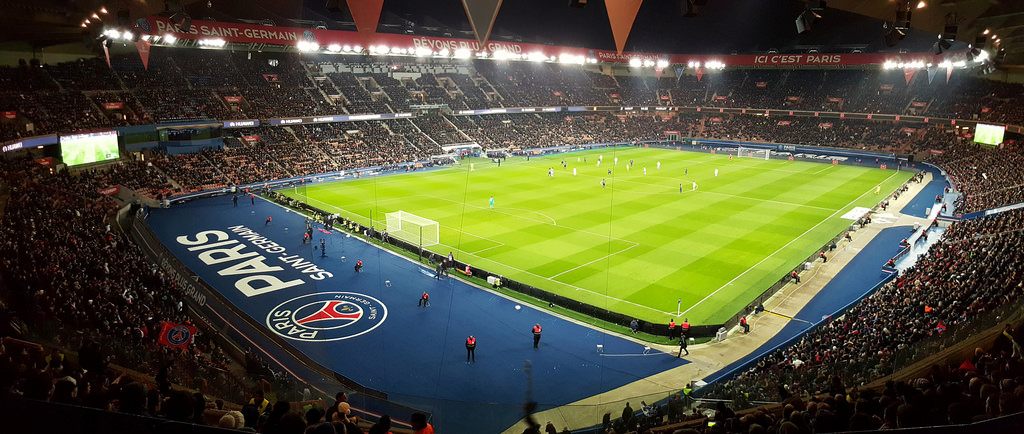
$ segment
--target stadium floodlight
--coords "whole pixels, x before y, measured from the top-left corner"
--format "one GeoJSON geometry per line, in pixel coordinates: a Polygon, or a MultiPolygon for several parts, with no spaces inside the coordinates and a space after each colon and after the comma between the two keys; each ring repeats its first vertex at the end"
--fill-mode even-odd
{"type": "Polygon", "coordinates": [[[451,51],[447,48],[441,48],[443,49],[439,50],[437,54],[442,57],[446,57],[449,56],[450,52],[451,51]]]}
{"type": "Polygon", "coordinates": [[[588,58],[587,61],[588,63],[595,64],[598,62],[598,59],[594,58],[588,58]]]}
{"type": "Polygon", "coordinates": [[[643,64],[644,67],[652,67],[656,64],[655,63],[653,60],[649,59],[645,59],[642,64],[643,64]]]}
{"type": "Polygon", "coordinates": [[[97,13],[93,13],[91,16],[91,18],[96,19],[100,19],[99,15],[97,13]]]}
{"type": "Polygon", "coordinates": [[[351,52],[352,50],[352,46],[345,44],[347,45],[342,46],[342,51],[345,52],[351,52]]]}
{"type": "Polygon", "coordinates": [[[131,40],[134,38],[134,34],[130,31],[127,31],[127,30],[122,33],[122,38],[125,40],[131,40]]]}
{"type": "Polygon", "coordinates": [[[711,60],[713,61],[709,61],[705,62],[705,66],[707,69],[720,70],[725,68],[725,64],[723,62],[715,60],[711,60]]]}
{"type": "Polygon", "coordinates": [[[429,56],[433,53],[431,49],[426,47],[417,47],[415,50],[415,54],[422,57],[425,56],[429,56]]]}
{"type": "Polygon", "coordinates": [[[916,6],[917,9],[922,9],[926,7],[927,5],[927,3],[926,2],[922,0],[923,1],[919,1],[916,6]]]}
{"type": "Polygon", "coordinates": [[[352,49],[353,52],[359,53],[363,51],[363,47],[362,47],[359,45],[354,45],[352,49]]]}
{"type": "Polygon", "coordinates": [[[386,226],[389,236],[417,245],[421,248],[433,246],[439,244],[439,223],[435,221],[404,211],[395,211],[397,212],[386,213],[386,226]]]}
{"type": "Polygon", "coordinates": [[[642,66],[642,60],[638,58],[631,58],[629,61],[629,66],[632,67],[637,68],[642,66]]]}
{"type": "Polygon", "coordinates": [[[99,11],[101,14],[106,14],[108,13],[107,9],[103,6],[100,7],[99,11]]]}
{"type": "Polygon", "coordinates": [[[82,24],[81,22],[81,27],[86,28],[87,26],[87,24],[83,22],[82,24]]]}
{"type": "Polygon", "coordinates": [[[471,57],[472,53],[468,48],[460,48],[456,50],[455,51],[454,56],[455,58],[464,59],[471,57]]]}
{"type": "Polygon", "coordinates": [[[476,53],[476,54],[478,58],[486,58],[488,57],[488,53],[485,51],[480,51],[476,53]]]}
{"type": "Polygon", "coordinates": [[[335,43],[333,44],[329,44],[326,49],[330,52],[336,53],[340,52],[342,48],[341,45],[335,43]]]}
{"type": "Polygon", "coordinates": [[[982,63],[989,59],[989,55],[987,51],[985,50],[979,50],[978,54],[974,57],[974,61],[977,63],[982,63]]]}
{"type": "Polygon", "coordinates": [[[536,62],[542,62],[546,60],[547,56],[540,52],[535,51],[530,53],[529,52],[528,59],[529,61],[536,62]]]}
{"type": "Polygon", "coordinates": [[[306,52],[311,52],[316,51],[320,49],[320,45],[316,42],[312,41],[306,41],[299,41],[296,45],[299,51],[306,52]]]}
{"type": "Polygon", "coordinates": [[[658,59],[656,63],[656,67],[659,68],[665,68],[669,66],[669,61],[664,59],[658,59]]]}
{"type": "Polygon", "coordinates": [[[227,42],[223,39],[217,38],[205,38],[201,39],[197,42],[199,46],[206,47],[221,48],[225,46],[227,42]]]}
{"type": "Polygon", "coordinates": [[[513,57],[513,53],[507,50],[503,49],[499,49],[492,53],[492,58],[496,60],[507,60],[513,57]]]}
{"type": "Polygon", "coordinates": [[[164,43],[169,44],[173,44],[177,42],[178,38],[174,35],[171,33],[166,33],[163,37],[162,39],[164,43]]]}

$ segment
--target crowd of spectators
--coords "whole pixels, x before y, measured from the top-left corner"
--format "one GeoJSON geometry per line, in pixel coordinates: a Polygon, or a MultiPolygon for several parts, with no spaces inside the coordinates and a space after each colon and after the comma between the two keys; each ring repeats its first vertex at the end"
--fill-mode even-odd
{"type": "Polygon", "coordinates": [[[1024,292],[1024,254],[1019,247],[1024,240],[1024,211],[1018,210],[979,219],[953,223],[942,238],[912,267],[841,315],[809,333],[794,344],[769,354],[732,380],[714,385],[706,395],[747,399],[777,401],[792,397],[843,392],[837,385],[859,386],[890,373],[895,359],[920,341],[956,331],[999,307],[1018,303],[1024,292]]]}
{"type": "MultiPolygon", "coordinates": [[[[4,281],[2,298],[25,326],[21,331],[25,336],[44,340],[60,348],[75,349],[86,373],[77,372],[78,390],[98,390],[109,382],[107,364],[115,364],[155,376],[158,383],[168,382],[233,399],[240,399],[240,394],[251,386],[228,370],[226,356],[202,324],[196,323],[199,331],[189,352],[173,350],[157,345],[158,331],[164,321],[182,324],[192,323],[183,306],[184,292],[111,224],[116,203],[99,192],[113,175],[109,172],[84,172],[72,177],[65,172],[53,174],[46,168],[30,161],[3,161],[3,182],[11,189],[0,228],[0,278],[4,281]]],[[[58,380],[57,373],[68,374],[56,363],[57,372],[42,373],[31,381],[58,380]]],[[[116,175],[126,175],[134,169],[119,169],[116,175]]]]}

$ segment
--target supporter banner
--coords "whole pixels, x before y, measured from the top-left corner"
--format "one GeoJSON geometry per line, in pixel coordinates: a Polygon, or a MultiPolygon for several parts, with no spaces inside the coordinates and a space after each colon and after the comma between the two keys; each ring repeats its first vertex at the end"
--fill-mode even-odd
{"type": "Polygon", "coordinates": [[[894,87],[892,84],[881,84],[879,87],[880,90],[885,91],[892,91],[894,87]]]}
{"type": "Polygon", "coordinates": [[[929,153],[933,155],[942,155],[944,152],[944,150],[936,149],[929,149],[929,153]]]}
{"type": "Polygon", "coordinates": [[[224,101],[228,103],[239,103],[243,100],[241,96],[223,96],[224,101]]]}
{"type": "Polygon", "coordinates": [[[713,100],[718,101],[724,101],[728,99],[727,96],[723,95],[715,95],[713,98],[713,100]]]}
{"type": "Polygon", "coordinates": [[[103,108],[107,110],[120,110],[124,108],[124,103],[122,102],[106,102],[102,104],[103,108]]]}
{"type": "Polygon", "coordinates": [[[836,97],[828,97],[827,100],[828,102],[835,103],[840,103],[844,102],[844,98],[836,97]]]}
{"type": "Polygon", "coordinates": [[[97,192],[102,195],[109,196],[113,196],[117,195],[120,191],[120,187],[119,185],[115,185],[103,189],[99,189],[97,192]]]}
{"type": "Polygon", "coordinates": [[[660,99],[664,101],[670,100],[670,97],[667,95],[662,95],[661,94],[660,99]]]}
{"type": "Polygon", "coordinates": [[[240,137],[242,138],[241,139],[249,143],[259,142],[262,138],[258,135],[245,135],[240,137]]]}
{"type": "Polygon", "coordinates": [[[365,34],[370,34],[376,32],[378,25],[384,0],[347,0],[347,5],[355,23],[358,31],[365,34]]]}
{"type": "Polygon", "coordinates": [[[989,113],[991,110],[991,108],[986,106],[984,106],[980,109],[981,113],[989,113]]]}
{"type": "Polygon", "coordinates": [[[278,82],[279,78],[277,74],[262,74],[263,78],[268,82],[278,82]]]}
{"type": "Polygon", "coordinates": [[[135,43],[141,62],[144,66],[144,70],[148,70],[148,66],[150,57],[152,43],[147,40],[138,39],[135,43]]]}
{"type": "Polygon", "coordinates": [[[3,118],[11,120],[16,119],[17,115],[17,111],[4,111],[3,114],[3,118]]]}
{"type": "Polygon", "coordinates": [[[914,134],[918,131],[914,128],[908,127],[902,127],[900,131],[905,134],[910,135],[914,134]]]}
{"type": "Polygon", "coordinates": [[[42,157],[35,159],[35,162],[40,165],[46,167],[53,167],[56,163],[56,159],[53,157],[48,156],[46,157],[42,157]]]}
{"type": "Polygon", "coordinates": [[[799,102],[803,99],[801,97],[797,96],[787,96],[786,100],[790,102],[799,102]]]}
{"type": "Polygon", "coordinates": [[[709,122],[716,123],[721,123],[723,119],[720,117],[712,117],[708,119],[709,122]]]}
{"type": "Polygon", "coordinates": [[[781,120],[777,122],[778,127],[779,126],[789,126],[793,123],[791,121],[787,120],[781,120]]]}
{"type": "Polygon", "coordinates": [[[763,89],[767,88],[767,82],[765,81],[759,81],[755,83],[755,86],[758,88],[763,89]]]}
{"type": "Polygon", "coordinates": [[[616,46],[618,55],[622,53],[634,23],[637,14],[643,0],[605,0],[605,5],[616,46]]]}
{"type": "Polygon", "coordinates": [[[185,349],[191,344],[196,332],[196,328],[188,324],[179,324],[167,321],[162,322],[161,330],[159,334],[158,342],[162,345],[174,349],[185,349]]]}
{"type": "MultiPolygon", "coordinates": [[[[478,42],[482,45],[489,39],[495,20],[503,0],[461,0],[467,16],[478,42]]],[[[376,6],[378,19],[380,8],[384,0],[373,0],[380,4],[376,6]]]]}
{"type": "Polygon", "coordinates": [[[913,101],[911,104],[912,107],[925,107],[928,105],[927,102],[917,101],[913,101]]]}
{"type": "Polygon", "coordinates": [[[819,123],[819,128],[824,129],[829,129],[833,127],[833,124],[831,123],[819,123]]]}
{"type": "MultiPolygon", "coordinates": [[[[199,20],[192,20],[190,31],[184,32],[167,17],[151,16],[141,21],[139,31],[153,35],[174,34],[177,38],[195,40],[209,38],[219,38],[231,43],[252,43],[291,46],[302,40],[313,39],[322,46],[333,44],[354,46],[379,45],[409,49],[422,47],[437,51],[446,49],[452,52],[459,49],[467,49],[473,51],[506,51],[517,54],[539,53],[549,58],[564,54],[581,55],[595,58],[602,62],[627,63],[632,59],[650,60],[667,59],[671,64],[683,65],[693,61],[705,63],[709,61],[720,61],[727,66],[766,67],[837,66],[875,65],[886,62],[917,61],[940,63],[944,56],[938,56],[931,53],[868,53],[725,55],[686,54],[668,54],[633,52],[618,53],[613,50],[602,50],[515,42],[489,41],[483,44],[476,40],[468,39],[378,33],[366,36],[350,31],[260,25],[199,20]]],[[[702,66],[695,71],[699,82],[705,70],[702,66]]],[[[681,71],[677,70],[677,75],[682,76],[681,71]]]]}

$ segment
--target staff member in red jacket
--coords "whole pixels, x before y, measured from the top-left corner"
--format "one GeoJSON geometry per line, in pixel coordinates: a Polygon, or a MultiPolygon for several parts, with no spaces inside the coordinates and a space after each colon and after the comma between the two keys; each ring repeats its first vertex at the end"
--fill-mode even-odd
{"type": "Polygon", "coordinates": [[[541,339],[542,328],[539,323],[532,326],[533,340],[533,346],[536,350],[539,346],[539,343],[541,339]]]}
{"type": "Polygon", "coordinates": [[[429,306],[429,294],[425,291],[424,291],[421,296],[419,300],[418,306],[425,307],[429,306]]]}
{"type": "Polygon", "coordinates": [[[466,340],[465,344],[467,352],[467,363],[475,363],[475,355],[476,339],[474,336],[470,335],[466,340]]]}

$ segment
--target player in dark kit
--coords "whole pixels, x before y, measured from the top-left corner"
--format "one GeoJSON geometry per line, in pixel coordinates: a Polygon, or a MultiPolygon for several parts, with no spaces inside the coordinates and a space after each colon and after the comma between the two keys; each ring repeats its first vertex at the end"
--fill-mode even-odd
{"type": "Polygon", "coordinates": [[[475,363],[475,356],[476,338],[471,335],[466,340],[465,346],[467,351],[467,363],[475,363]]]}
{"type": "Polygon", "coordinates": [[[533,340],[533,346],[536,350],[538,348],[541,338],[542,328],[539,324],[535,324],[532,328],[533,340]]]}

